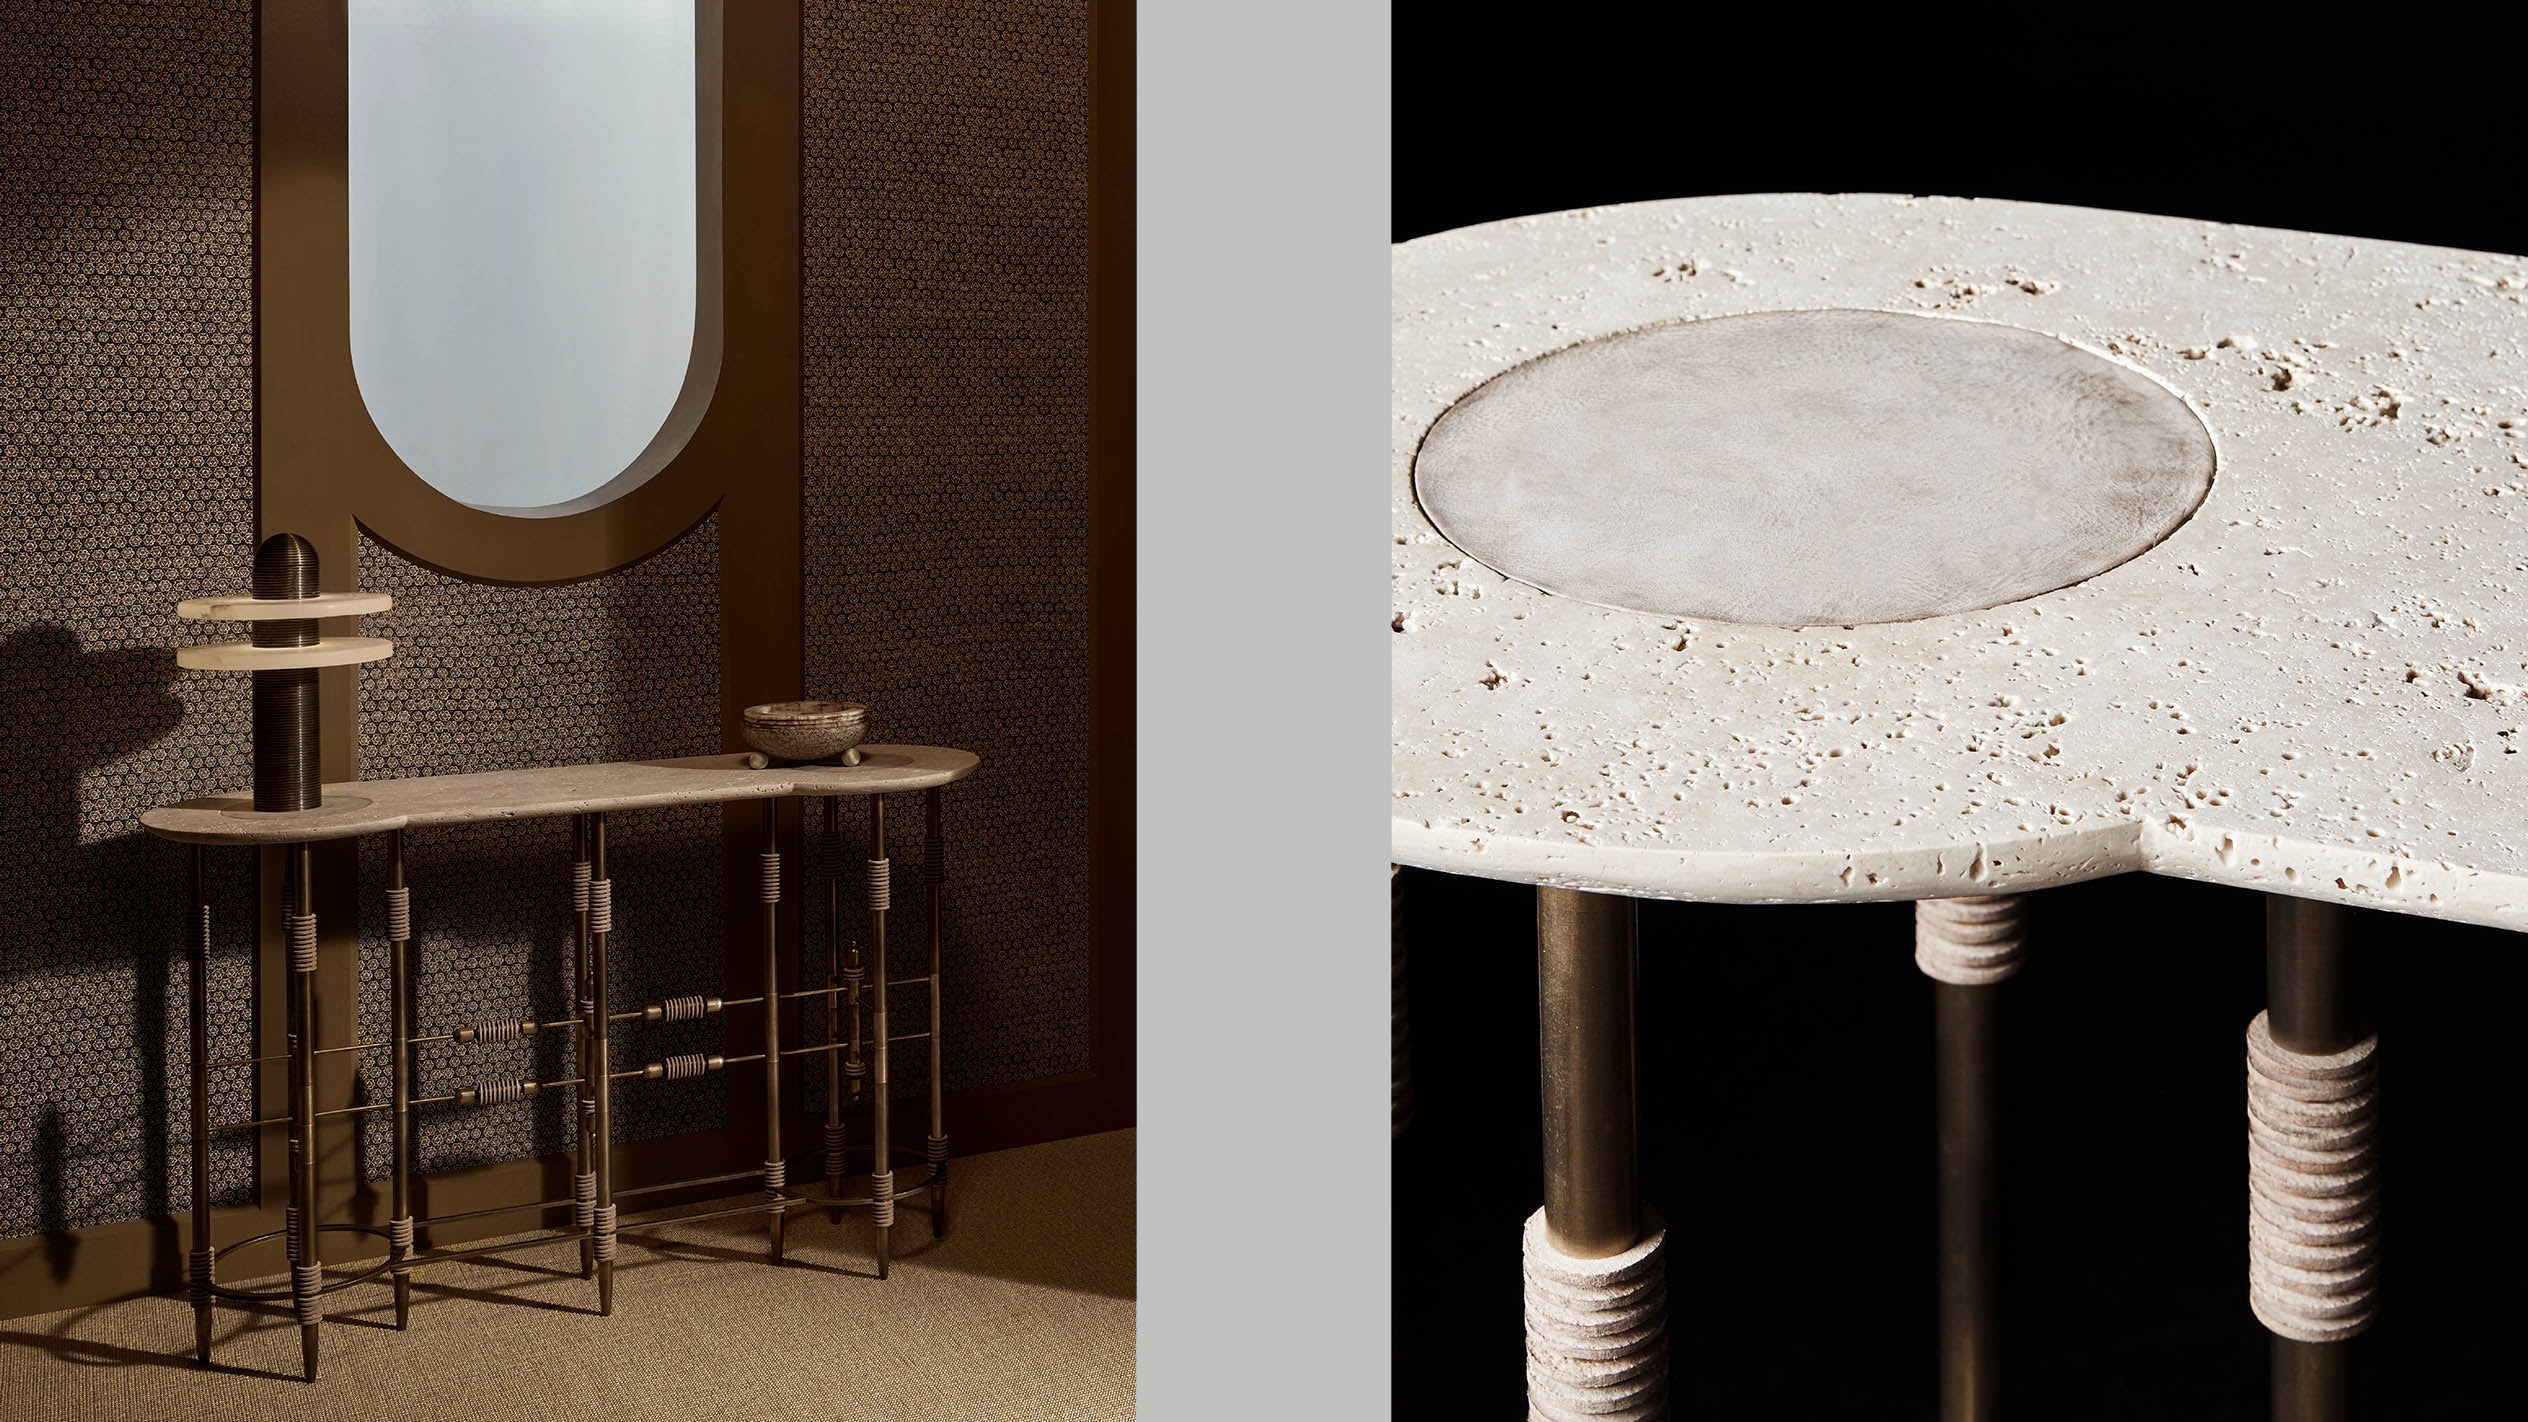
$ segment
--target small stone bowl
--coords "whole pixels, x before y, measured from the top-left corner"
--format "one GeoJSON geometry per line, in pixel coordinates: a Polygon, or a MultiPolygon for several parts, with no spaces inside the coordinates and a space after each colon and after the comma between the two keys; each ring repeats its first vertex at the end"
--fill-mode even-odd
{"type": "Polygon", "coordinates": [[[856,766],[860,758],[857,749],[867,734],[867,706],[855,702],[817,700],[752,706],[743,711],[744,737],[748,744],[778,760],[797,762],[828,762],[856,766]]]}

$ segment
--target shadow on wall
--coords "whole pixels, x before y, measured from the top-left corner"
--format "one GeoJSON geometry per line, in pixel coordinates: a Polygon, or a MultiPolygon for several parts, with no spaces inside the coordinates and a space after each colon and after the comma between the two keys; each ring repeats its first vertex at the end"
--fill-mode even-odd
{"type": "MultiPolygon", "coordinates": [[[[149,804],[232,785],[245,756],[245,690],[233,680],[177,670],[169,652],[136,648],[170,640],[169,608],[178,598],[233,587],[254,534],[254,4],[245,0],[13,0],[0,27],[0,129],[9,135],[0,198],[0,517],[11,542],[0,570],[0,724],[11,734],[0,814],[0,1311],[43,1298],[66,1270],[79,1277],[103,1261],[64,1232],[159,1213],[157,1274],[172,1281],[179,1267],[167,1210],[187,1204],[181,853],[140,833],[134,820],[149,804]]],[[[251,978],[251,855],[213,856],[218,975],[251,978]]],[[[213,1151],[214,1188],[222,1202],[252,1190],[252,1141],[231,1137],[213,1151]]],[[[249,1020],[251,992],[214,1008],[223,1051],[249,1020]]],[[[245,1072],[220,1072],[213,1100],[231,1109],[251,1099],[245,1072]]]]}
{"type": "MultiPolygon", "coordinates": [[[[178,672],[168,649],[83,651],[70,628],[48,624],[19,631],[0,643],[0,723],[13,733],[11,792],[0,799],[0,843],[36,848],[0,869],[7,919],[0,934],[0,999],[27,1026],[9,1031],[10,1069],[0,1073],[0,1147],[21,1164],[14,1174],[33,1185],[32,1198],[0,1211],[0,1237],[40,1231],[45,1243],[39,1257],[56,1281],[67,1277],[74,1261],[82,1174],[74,1157],[75,1124],[87,1116],[109,1116],[120,1128],[133,1104],[119,1084],[89,1080],[44,1046],[66,1032],[126,1031],[139,1078],[143,1130],[139,1178],[144,1213],[164,1219],[170,1211],[169,1082],[170,971],[179,963],[180,895],[170,893],[166,853],[134,825],[103,838],[83,840],[80,802],[82,782],[90,772],[170,734],[185,710],[170,688],[178,672]],[[130,980],[129,1012],[122,1020],[61,1021],[51,1010],[74,995],[58,985],[94,975],[130,980]],[[77,932],[102,911],[133,930],[116,937],[77,932]]],[[[173,1223],[167,1220],[161,1255],[174,1260],[173,1223]]]]}

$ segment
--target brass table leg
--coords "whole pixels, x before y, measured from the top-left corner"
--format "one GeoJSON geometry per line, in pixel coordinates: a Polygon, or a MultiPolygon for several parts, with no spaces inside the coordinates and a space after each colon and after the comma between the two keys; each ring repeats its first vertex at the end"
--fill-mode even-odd
{"type": "Polygon", "coordinates": [[[1992,1422],[2001,1415],[2002,1345],[2000,1174],[2000,984],[2017,971],[2025,948],[2025,902],[2017,896],[1977,896],[1919,902],[1916,907],[1916,962],[1934,982],[1938,1245],[1939,1417],[1945,1422],[1992,1422]]]}
{"type": "MultiPolygon", "coordinates": [[[[824,826],[820,857],[825,893],[824,1019],[826,1107],[824,1170],[829,1200],[839,1199],[847,1169],[846,1136],[843,1118],[843,1085],[841,1047],[841,948],[839,873],[842,851],[839,817],[840,797],[828,796],[823,798],[824,826]]],[[[839,1204],[827,1207],[829,1220],[839,1224],[843,1211],[839,1204]]]]}
{"type": "MultiPolygon", "coordinates": [[[[860,944],[855,940],[846,946],[842,976],[845,987],[847,1040],[843,1072],[850,1104],[857,1104],[866,1090],[867,1065],[864,1056],[865,994],[866,967],[860,944]]],[[[838,879],[841,860],[838,841],[836,863],[836,872],[838,879]]]]}
{"type": "Polygon", "coordinates": [[[1407,980],[1407,965],[1401,866],[1390,865],[1391,910],[1391,1140],[1399,1138],[1411,1123],[1413,1110],[1407,980]]]}
{"type": "Polygon", "coordinates": [[[776,1196],[766,1216],[770,1260],[777,1265],[785,1261],[785,1209],[777,1194],[786,1187],[786,1166],[781,1139],[781,1101],[780,992],[778,964],[778,914],[781,897],[781,858],[778,839],[778,802],[767,798],[761,805],[762,848],[759,854],[759,897],[761,904],[761,924],[765,1135],[764,1188],[776,1196]]]}
{"type": "Polygon", "coordinates": [[[870,963],[875,976],[870,1035],[874,1059],[873,1166],[870,1191],[878,1277],[885,1279],[889,1272],[890,1233],[894,1214],[893,1181],[890,1167],[888,963],[886,930],[890,898],[890,866],[886,851],[885,800],[873,795],[869,799],[868,886],[870,963]]]}
{"type": "Polygon", "coordinates": [[[410,1107],[410,1051],[411,1017],[408,952],[411,932],[405,832],[399,829],[390,834],[390,877],[386,896],[390,947],[390,1065],[392,1101],[392,1215],[390,1227],[396,1329],[408,1328],[411,1291],[409,1260],[414,1250],[414,1225],[410,1203],[410,1177],[412,1154],[410,1107]]]}
{"type": "Polygon", "coordinates": [[[2353,1415],[2352,1340],[2375,1314],[2377,1263],[2375,1034],[2367,1028],[2355,989],[2346,910],[2308,900],[2268,898],[2268,1009],[2249,1028],[2250,1301],[2271,1334],[2271,1415],[2279,1422],[2339,1422],[2353,1415]]]}
{"type": "Polygon", "coordinates": [[[615,1211],[611,1190],[611,1099],[608,1015],[607,949],[612,923],[607,848],[607,817],[602,812],[589,815],[589,844],[593,861],[589,912],[590,968],[589,991],[583,1035],[588,1043],[589,1077],[596,1093],[592,1140],[594,1172],[593,1248],[601,1316],[611,1316],[616,1248],[615,1211]]]}
{"type": "Polygon", "coordinates": [[[1632,900],[1547,886],[1538,890],[1540,1050],[1545,1158],[1545,1207],[1529,1220],[1525,1242],[1528,1401],[1532,1418],[1563,1422],[1592,1417],[1665,1415],[1668,1385],[1663,1230],[1639,1197],[1635,1070],[1636,913],[1632,900]]]}
{"type": "Polygon", "coordinates": [[[187,845],[186,856],[191,911],[188,917],[188,1014],[190,1061],[192,1204],[192,1245],[188,1265],[188,1292],[194,1313],[197,1362],[209,1365],[215,1305],[211,1289],[214,1279],[216,1253],[211,1243],[212,1217],[209,1180],[208,993],[210,918],[202,845],[187,845]]]}
{"type": "Polygon", "coordinates": [[[573,1226],[586,1233],[579,1243],[581,1279],[593,1279],[595,1266],[594,1240],[595,1176],[592,1160],[596,1108],[591,1057],[592,1048],[590,887],[594,876],[590,859],[588,815],[572,816],[572,896],[574,912],[574,991],[581,1023],[573,1042],[579,1083],[574,1089],[573,1226]]]}
{"type": "Polygon", "coordinates": [[[931,1172],[928,1190],[933,1238],[943,1238],[948,1229],[947,1200],[948,1139],[945,1132],[942,1050],[942,903],[944,887],[944,843],[941,790],[927,790],[924,865],[929,943],[927,1044],[928,1048],[929,1129],[925,1153],[931,1172]]]}
{"type": "Polygon", "coordinates": [[[291,1205],[289,1216],[292,1305],[300,1328],[304,1379],[314,1383],[318,1372],[321,1270],[316,1241],[317,1207],[315,1171],[317,1091],[315,1045],[316,1016],[314,991],[318,957],[312,886],[312,849],[304,843],[288,847],[284,897],[284,931],[290,957],[288,1045],[292,1120],[290,1143],[291,1205]]]}

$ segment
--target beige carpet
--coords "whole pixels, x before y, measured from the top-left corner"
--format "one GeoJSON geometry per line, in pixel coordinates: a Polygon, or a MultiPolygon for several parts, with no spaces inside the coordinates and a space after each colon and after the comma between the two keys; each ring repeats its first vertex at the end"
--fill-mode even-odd
{"type": "Polygon", "coordinates": [[[500,1260],[451,1262],[416,1273],[410,1331],[393,1331],[391,1290],[383,1279],[330,1295],[319,1382],[300,1382],[298,1333],[284,1306],[251,1312],[223,1305],[210,1371],[192,1363],[192,1313],[181,1299],[149,1298],[0,1322],[0,1415],[10,1419],[254,1419],[258,1422],[542,1418],[570,1422],[979,1418],[1100,1419],[1131,1417],[1135,1382],[1134,1134],[1128,1131],[961,1159],[953,1166],[951,1237],[931,1241],[926,1208],[900,1202],[892,1277],[874,1279],[865,1215],[831,1224],[821,1210],[792,1212],[785,1269],[765,1264],[761,1216],[627,1231],[611,1319],[595,1315],[595,1284],[578,1279],[575,1247],[552,1245],[500,1260]]]}

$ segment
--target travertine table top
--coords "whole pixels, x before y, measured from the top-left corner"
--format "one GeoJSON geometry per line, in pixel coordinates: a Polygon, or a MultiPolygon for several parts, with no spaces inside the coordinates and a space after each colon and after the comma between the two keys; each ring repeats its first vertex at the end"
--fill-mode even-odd
{"type": "Polygon", "coordinates": [[[301,812],[257,813],[250,794],[220,795],[163,806],[144,813],[140,822],[153,834],[181,842],[236,845],[308,842],[348,838],[399,829],[798,796],[862,796],[928,789],[957,781],[977,769],[979,758],[963,750],[915,745],[863,745],[859,766],[800,765],[757,767],[743,754],[735,754],[327,784],[320,808],[301,812]]]}
{"type": "MultiPolygon", "coordinates": [[[[1749,902],[1904,898],[2018,891],[2136,869],[2504,927],[2528,927],[2528,455],[2528,258],[2033,204],[1875,196],[1766,195],[1644,204],[1518,219],[1407,242],[1393,251],[1393,857],[1437,870],[1653,896],[1749,902]],[[1769,311],[1834,309],[1914,313],[2022,327],[2130,368],[2180,396],[2212,435],[2218,468],[2200,505],[2153,547],[2066,587],[1986,608],[1891,622],[1798,628],[1602,606],[1507,578],[1446,539],[1416,499],[1415,458],[1443,414],[1487,381],[1543,356],[1660,323],[1769,311]]],[[[2027,482],[1962,454],[1957,476],[2009,497],[2027,482]]]]}

